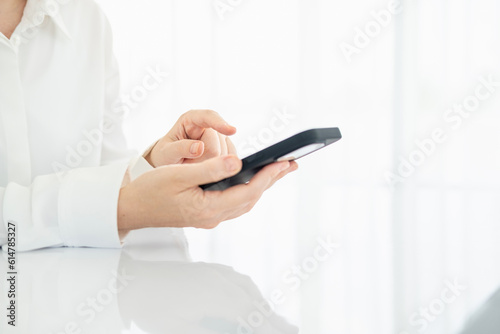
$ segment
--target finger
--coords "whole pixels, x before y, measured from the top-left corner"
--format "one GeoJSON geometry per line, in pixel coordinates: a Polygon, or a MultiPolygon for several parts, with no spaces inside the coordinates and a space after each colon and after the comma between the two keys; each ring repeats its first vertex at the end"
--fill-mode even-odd
{"type": "Polygon", "coordinates": [[[222,218],[218,219],[221,221],[233,219],[242,215],[250,211],[260,198],[265,190],[269,188],[275,182],[290,172],[295,170],[299,167],[296,162],[292,161],[287,165],[288,161],[268,166],[258,173],[259,177],[262,177],[262,183],[256,182],[260,180],[253,178],[250,184],[234,186],[224,191],[206,191],[205,195],[211,203],[212,207],[216,208],[222,218]],[[264,174],[267,174],[267,183],[265,180],[264,174]]]}
{"type": "Polygon", "coordinates": [[[221,221],[225,221],[233,219],[238,217],[248,212],[253,208],[256,203],[256,201],[254,202],[248,202],[238,207],[232,209],[223,213],[225,214],[222,217],[221,221]]]}
{"type": "Polygon", "coordinates": [[[165,144],[161,149],[159,153],[162,164],[173,164],[181,162],[184,159],[194,159],[199,157],[203,154],[204,148],[204,144],[202,141],[194,140],[187,140],[180,140],[165,144]]]}
{"type": "Polygon", "coordinates": [[[282,161],[284,162],[279,162],[271,164],[265,167],[254,176],[249,182],[248,186],[253,187],[258,190],[262,190],[263,191],[267,189],[277,180],[281,173],[283,173],[290,168],[290,161],[282,161]]]}
{"type": "Polygon", "coordinates": [[[227,147],[228,149],[228,154],[237,155],[237,150],[235,146],[229,137],[226,136],[225,138],[227,147]]]}
{"type": "Polygon", "coordinates": [[[210,204],[211,207],[217,207],[219,214],[219,221],[224,221],[232,219],[240,216],[248,211],[254,205],[258,198],[254,198],[249,195],[248,199],[244,198],[237,203],[235,200],[233,203],[225,203],[225,196],[223,191],[207,191],[203,193],[210,204]]]}
{"type": "Polygon", "coordinates": [[[216,112],[212,110],[191,110],[183,115],[182,118],[183,124],[187,131],[190,135],[190,131],[197,132],[196,127],[201,128],[211,128],[222,134],[227,135],[232,135],[236,132],[236,128],[230,125],[216,112]]]}
{"type": "Polygon", "coordinates": [[[217,201],[214,201],[214,205],[219,210],[226,210],[230,208],[238,207],[246,203],[255,203],[260,198],[262,194],[269,186],[279,174],[290,167],[290,163],[287,161],[280,162],[271,164],[265,167],[254,176],[248,184],[242,184],[231,187],[223,191],[215,192],[211,196],[217,197],[217,201]]]}
{"type": "Polygon", "coordinates": [[[226,139],[228,137],[219,133],[218,134],[220,149],[220,155],[227,155],[228,153],[228,149],[226,139]]]}
{"type": "Polygon", "coordinates": [[[203,135],[200,140],[204,142],[204,150],[203,154],[205,159],[216,157],[221,155],[221,145],[219,137],[219,133],[218,133],[213,129],[206,129],[204,134],[203,135]]]}
{"type": "Polygon", "coordinates": [[[298,165],[297,162],[293,161],[290,161],[290,167],[285,170],[279,173],[277,177],[270,183],[266,189],[266,190],[273,186],[276,182],[288,174],[298,169],[298,165]]]}
{"type": "Polygon", "coordinates": [[[241,170],[242,164],[241,160],[233,155],[228,155],[224,156],[221,156],[206,160],[200,163],[177,165],[170,169],[175,177],[176,181],[185,186],[196,186],[219,181],[236,174],[241,170]]]}
{"type": "Polygon", "coordinates": [[[237,209],[227,213],[226,214],[224,218],[224,221],[234,219],[241,216],[246,213],[250,211],[254,206],[257,203],[246,203],[248,204],[237,209]]]}

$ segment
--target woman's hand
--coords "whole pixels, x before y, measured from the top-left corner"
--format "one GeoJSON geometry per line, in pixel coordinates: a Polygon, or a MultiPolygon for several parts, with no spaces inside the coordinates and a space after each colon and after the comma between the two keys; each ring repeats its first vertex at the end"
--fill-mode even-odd
{"type": "Polygon", "coordinates": [[[118,227],[121,233],[136,229],[148,227],[184,227],[213,228],[223,221],[235,218],[247,212],[254,206],[264,191],[289,172],[296,170],[298,166],[295,162],[278,162],[267,166],[254,176],[248,184],[237,185],[223,191],[203,191],[199,185],[218,181],[236,174],[241,170],[241,161],[235,155],[227,155],[209,159],[199,163],[163,166],[150,171],[142,175],[121,189],[118,206],[118,227]]]}
{"type": "Polygon", "coordinates": [[[166,165],[188,163],[198,163],[214,157],[230,154],[236,155],[236,150],[233,144],[227,136],[233,135],[237,130],[221,118],[215,111],[209,110],[192,110],[182,115],[170,131],[163,137],[159,140],[150,152],[145,158],[154,167],[164,166],[166,165]]]}

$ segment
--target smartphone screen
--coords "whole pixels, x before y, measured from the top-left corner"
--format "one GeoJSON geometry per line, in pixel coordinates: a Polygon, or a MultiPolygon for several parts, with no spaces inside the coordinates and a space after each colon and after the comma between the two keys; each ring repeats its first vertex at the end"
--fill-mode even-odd
{"type": "Polygon", "coordinates": [[[323,143],[318,143],[314,144],[311,144],[298,149],[288,154],[277,159],[277,161],[290,161],[298,159],[319,149],[325,146],[325,144],[323,143]]]}

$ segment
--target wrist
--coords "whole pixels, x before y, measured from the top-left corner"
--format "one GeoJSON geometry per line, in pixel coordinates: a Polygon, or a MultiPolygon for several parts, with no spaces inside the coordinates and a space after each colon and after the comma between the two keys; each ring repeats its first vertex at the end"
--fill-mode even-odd
{"type": "Polygon", "coordinates": [[[133,201],[131,196],[129,186],[125,186],[120,189],[118,201],[117,216],[117,223],[118,231],[120,235],[126,235],[129,231],[140,228],[136,226],[138,217],[136,217],[137,208],[135,206],[137,205],[135,201],[133,201]]]}

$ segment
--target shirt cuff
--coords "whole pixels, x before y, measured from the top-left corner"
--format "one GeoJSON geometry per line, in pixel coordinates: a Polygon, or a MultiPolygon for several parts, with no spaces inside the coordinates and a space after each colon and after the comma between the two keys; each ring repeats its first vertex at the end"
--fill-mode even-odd
{"type": "Polygon", "coordinates": [[[112,248],[117,248],[121,247],[117,224],[117,211],[119,192],[123,179],[129,164],[116,164],[105,166],[70,170],[61,185],[59,196],[59,205],[60,231],[67,246],[82,246],[112,248]]]}
{"type": "Polygon", "coordinates": [[[145,158],[152,150],[156,145],[160,139],[159,139],[156,141],[145,150],[142,156],[143,157],[145,158]]]}
{"type": "Polygon", "coordinates": [[[154,167],[150,165],[144,157],[145,156],[141,156],[141,157],[134,158],[129,165],[128,171],[130,178],[131,182],[132,181],[141,175],[149,171],[154,169],[154,167]]]}
{"type": "Polygon", "coordinates": [[[82,171],[77,169],[69,171],[62,184],[59,195],[60,223],[61,234],[67,246],[82,246],[112,248],[117,248],[121,246],[124,236],[119,236],[117,217],[117,211],[120,188],[124,185],[124,179],[129,178],[131,181],[148,171],[154,169],[142,156],[131,160],[129,164],[119,164],[90,168],[95,170],[90,174],[88,170],[82,171]]]}

